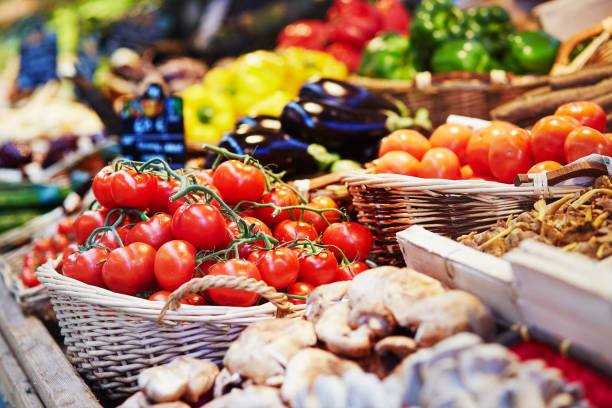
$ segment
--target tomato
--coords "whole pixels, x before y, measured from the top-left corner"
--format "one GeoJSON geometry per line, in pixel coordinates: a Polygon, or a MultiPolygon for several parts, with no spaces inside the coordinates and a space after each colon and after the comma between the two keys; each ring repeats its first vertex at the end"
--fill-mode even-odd
{"type": "MultiPolygon", "coordinates": [[[[330,225],[323,234],[321,242],[325,245],[333,245],[341,250],[349,261],[362,261],[366,259],[372,248],[373,244],[373,238],[371,233],[368,228],[360,224],[352,222],[343,222],[330,225]]],[[[343,259],[337,248],[330,248],[339,262],[343,259]]]]}
{"type": "Polygon", "coordinates": [[[37,239],[34,243],[33,250],[36,252],[43,252],[51,250],[52,246],[52,242],[51,238],[39,238],[41,239],[37,239]]]}
{"type": "MultiPolygon", "coordinates": [[[[188,204],[184,196],[174,201],[170,201],[170,197],[180,190],[179,189],[178,186],[170,195],[168,198],[168,209],[169,213],[173,215],[179,207],[184,204],[188,204]]],[[[193,193],[188,195],[191,202],[205,202],[204,193],[193,193]]],[[[204,185],[211,190],[219,196],[219,198],[223,199],[220,192],[214,185],[210,184],[204,185]]],[[[215,198],[209,203],[218,209],[220,205],[219,203],[215,198]]]]}
{"type": "Polygon", "coordinates": [[[180,188],[180,181],[177,179],[164,180],[158,178],[157,180],[155,193],[149,205],[150,208],[153,213],[160,212],[164,212],[168,213],[169,197],[180,188]]]}
{"type": "Polygon", "coordinates": [[[23,258],[23,266],[36,266],[35,263],[35,259],[34,254],[33,252],[29,252],[25,254],[23,258]]]}
{"type": "Polygon", "coordinates": [[[570,132],[581,126],[577,120],[569,116],[562,116],[551,115],[542,118],[536,122],[532,129],[531,136],[531,150],[534,161],[538,162],[550,160],[560,163],[565,163],[564,143],[570,132]]]}
{"type": "Polygon", "coordinates": [[[204,170],[199,170],[195,171],[191,174],[196,178],[198,184],[203,185],[212,184],[213,182],[213,174],[212,170],[208,169],[204,170]]]}
{"type": "Polygon", "coordinates": [[[84,244],[95,229],[104,226],[105,221],[106,217],[106,212],[97,210],[86,210],[76,219],[74,223],[75,237],[76,241],[80,244],[84,244]]]}
{"type": "Polygon", "coordinates": [[[412,155],[415,159],[420,160],[427,151],[432,147],[430,141],[423,135],[417,131],[409,129],[401,129],[393,132],[382,139],[378,155],[379,158],[391,151],[403,151],[412,155]]]}
{"type": "Polygon", "coordinates": [[[471,128],[460,124],[443,124],[434,130],[429,140],[431,144],[432,148],[441,147],[452,150],[457,156],[462,164],[466,163],[466,149],[470,139],[474,134],[471,128]]]}
{"type": "Polygon", "coordinates": [[[461,166],[460,171],[462,180],[463,179],[469,179],[474,176],[474,172],[471,167],[470,165],[463,165],[465,166],[461,166]]]}
{"type": "MultiPolygon", "coordinates": [[[[252,306],[257,300],[259,295],[255,293],[231,289],[219,288],[213,288],[206,291],[211,300],[216,304],[222,306],[234,306],[245,307],[252,306]]],[[[257,280],[261,280],[260,272],[254,264],[246,260],[240,259],[230,259],[230,260],[216,264],[210,268],[208,275],[211,276],[223,275],[234,276],[241,276],[247,278],[253,278],[257,280]]]]}
{"type": "Polygon", "coordinates": [[[548,160],[550,161],[544,161],[534,164],[527,172],[528,174],[546,172],[554,170],[563,167],[560,163],[553,161],[548,160]]]}
{"type": "Polygon", "coordinates": [[[109,254],[108,250],[98,247],[93,247],[81,253],[75,252],[68,256],[63,262],[62,272],[66,276],[75,279],[87,284],[104,288],[105,284],[101,274],[106,260],[109,254]]]}
{"type": "MultiPolygon", "coordinates": [[[[111,250],[118,248],[121,246],[117,240],[115,235],[112,231],[108,231],[103,234],[101,239],[98,241],[101,245],[111,250]]],[[[124,225],[116,229],[116,231],[122,244],[127,245],[127,238],[130,230],[128,226],[124,225]]]]}
{"type": "Polygon", "coordinates": [[[478,130],[470,139],[466,148],[466,161],[471,167],[475,174],[482,176],[487,176],[492,175],[489,163],[489,152],[491,141],[497,134],[505,132],[516,127],[508,122],[498,121],[493,121],[490,125],[478,130]]]}
{"type": "Polygon", "coordinates": [[[130,229],[127,235],[126,243],[141,242],[147,243],[157,250],[159,248],[165,243],[173,239],[172,232],[172,217],[165,213],[159,213],[154,215],[147,221],[142,221],[138,223],[130,229]]]}
{"type": "Polygon", "coordinates": [[[72,236],[74,233],[74,221],[69,217],[65,217],[58,222],[57,229],[57,233],[59,234],[63,234],[68,236],[72,236]]]}
{"type": "Polygon", "coordinates": [[[210,204],[202,203],[195,203],[180,207],[173,216],[172,221],[172,235],[177,239],[184,240],[189,242],[199,249],[212,250],[219,247],[225,241],[226,235],[226,226],[225,221],[219,210],[210,204]]]}
{"type": "Polygon", "coordinates": [[[370,268],[363,262],[357,261],[359,262],[354,262],[348,265],[340,265],[336,274],[335,281],[352,280],[354,276],[370,268]]]}
{"type": "MultiPolygon", "coordinates": [[[[282,207],[299,205],[300,203],[297,195],[289,188],[287,186],[281,185],[266,193],[262,196],[261,201],[264,204],[274,204],[282,207]]],[[[284,210],[274,217],[272,215],[274,209],[267,207],[259,207],[255,209],[255,217],[261,220],[271,228],[275,227],[281,222],[286,220],[299,218],[300,210],[284,210]]]]}
{"type": "Polygon", "coordinates": [[[437,148],[433,148],[425,154],[418,168],[418,176],[422,178],[436,178],[456,180],[461,178],[460,164],[459,160],[454,152],[447,148],[439,147],[437,148]]]}
{"type": "Polygon", "coordinates": [[[111,179],[111,191],[112,197],[118,207],[131,207],[143,210],[147,208],[152,201],[156,193],[157,187],[157,179],[154,175],[142,173],[138,173],[132,170],[127,169],[123,169],[112,174],[111,179]]]}
{"type": "Polygon", "coordinates": [[[300,265],[296,253],[290,249],[283,247],[277,249],[262,251],[258,254],[251,254],[248,261],[255,263],[263,281],[277,289],[282,289],[287,287],[296,281],[300,270],[300,265]]]}
{"type": "Polygon", "coordinates": [[[158,301],[163,302],[165,303],[172,292],[167,290],[161,290],[152,294],[148,299],[148,300],[153,301],[158,301]]]}
{"type": "Polygon", "coordinates": [[[234,205],[243,200],[256,202],[260,200],[265,190],[266,186],[265,178],[262,172],[254,166],[235,160],[229,160],[220,164],[215,170],[213,174],[213,184],[218,188],[227,204],[234,205]]]}
{"type": "Polygon", "coordinates": [[[172,240],[163,244],[155,254],[154,273],[156,280],[163,289],[174,291],[180,286],[194,277],[196,264],[194,259],[197,252],[196,248],[188,242],[179,240],[172,240]]]}
{"type": "Polygon", "coordinates": [[[582,157],[595,153],[605,155],[612,155],[612,143],[608,138],[598,131],[592,128],[583,126],[572,131],[566,138],[564,146],[565,155],[568,163],[572,162],[582,157]]]}
{"type": "Polygon", "coordinates": [[[20,278],[24,286],[31,288],[40,285],[40,283],[35,275],[35,269],[32,265],[32,267],[24,267],[21,274],[20,278]]]}
{"type": "Polygon", "coordinates": [[[489,162],[493,175],[500,181],[504,183],[513,183],[515,176],[520,173],[525,173],[533,164],[533,160],[531,155],[530,136],[524,129],[516,128],[501,133],[494,136],[489,152],[489,162]]]}
{"type": "Polygon", "coordinates": [[[410,154],[403,151],[391,151],[374,161],[375,165],[375,173],[390,173],[411,176],[416,176],[418,172],[419,162],[417,159],[410,154]]]}
{"type": "Polygon", "coordinates": [[[155,249],[149,245],[144,243],[133,243],[124,247],[118,248],[110,252],[102,269],[102,278],[106,286],[111,290],[115,292],[129,295],[133,295],[149,288],[155,281],[154,271],[155,249]]]}
{"type": "Polygon", "coordinates": [[[299,278],[300,280],[316,286],[333,282],[336,276],[338,268],[338,263],[334,255],[329,251],[324,251],[316,255],[309,255],[304,257],[299,260],[299,278]]]}
{"type": "MultiPolygon", "coordinates": [[[[314,290],[314,286],[309,283],[305,282],[296,282],[287,288],[287,294],[291,295],[304,296],[307,297],[310,292],[314,290]]],[[[307,301],[299,299],[288,298],[288,301],[296,305],[305,304],[307,301]]]]}
{"type": "Polygon", "coordinates": [[[62,252],[62,258],[63,260],[67,259],[67,257],[73,253],[78,251],[80,249],[79,248],[78,244],[74,243],[71,243],[67,246],[66,246],[62,252]]]}
{"type": "MultiPolygon", "coordinates": [[[[326,229],[329,224],[339,221],[341,216],[337,211],[325,211],[321,214],[326,218],[328,222],[325,221],[322,216],[315,212],[306,210],[303,215],[303,221],[314,226],[318,234],[320,234],[326,229]]],[[[332,198],[322,195],[320,196],[314,197],[310,203],[307,206],[318,210],[333,208],[338,210],[338,206],[332,198]]]]}
{"type": "Polygon", "coordinates": [[[201,305],[206,305],[207,303],[205,299],[201,295],[195,294],[193,294],[181,300],[182,305],[183,304],[196,305],[196,306],[201,305]]]}
{"type": "Polygon", "coordinates": [[[313,225],[303,221],[296,221],[286,220],[276,226],[274,230],[274,237],[282,243],[294,241],[301,238],[307,238],[312,241],[314,241],[318,238],[318,234],[313,225]]]}
{"type": "Polygon", "coordinates": [[[113,170],[112,166],[106,166],[97,173],[92,182],[92,186],[91,188],[94,195],[99,204],[106,208],[110,209],[114,208],[118,206],[112,196],[111,189],[111,182],[112,178],[113,170]]]}
{"type": "MultiPolygon", "coordinates": [[[[256,234],[262,232],[272,237],[272,233],[266,224],[254,217],[243,217],[244,220],[249,228],[254,224],[252,232],[256,234]]],[[[264,240],[259,240],[252,243],[244,244],[238,246],[238,250],[240,258],[248,258],[249,255],[259,247],[264,248],[266,247],[264,240]]],[[[231,221],[228,225],[228,229],[232,240],[240,235],[240,231],[238,225],[235,221],[231,221]]]]}
{"type": "Polygon", "coordinates": [[[565,115],[570,116],[576,119],[584,126],[590,127],[601,132],[605,131],[606,125],[606,115],[601,106],[595,103],[583,101],[581,102],[573,102],[562,105],[555,110],[555,115],[565,115]]]}

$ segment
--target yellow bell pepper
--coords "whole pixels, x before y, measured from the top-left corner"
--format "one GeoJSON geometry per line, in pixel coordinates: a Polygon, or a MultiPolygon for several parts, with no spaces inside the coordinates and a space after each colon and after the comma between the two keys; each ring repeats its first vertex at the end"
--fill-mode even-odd
{"type": "Polygon", "coordinates": [[[276,91],[270,96],[251,106],[251,107],[248,113],[249,116],[265,115],[276,116],[280,116],[283,109],[286,104],[293,99],[293,96],[283,91],[276,91]]]}
{"type": "Polygon", "coordinates": [[[283,90],[292,95],[297,95],[302,84],[317,77],[325,77],[337,79],[345,79],[348,75],[348,70],[346,66],[329,54],[323,52],[305,49],[297,47],[290,47],[278,51],[285,61],[287,72],[291,73],[283,85],[283,90]]]}
{"type": "Polygon", "coordinates": [[[203,84],[208,89],[220,93],[225,93],[229,95],[235,94],[234,80],[236,75],[234,64],[230,64],[225,66],[211,68],[206,74],[203,79],[203,84]]]}
{"type": "Polygon", "coordinates": [[[188,143],[209,143],[213,144],[218,142],[226,131],[231,130],[235,123],[236,118],[234,114],[231,98],[225,93],[212,91],[202,84],[195,84],[185,89],[182,94],[185,136],[188,143]]]}

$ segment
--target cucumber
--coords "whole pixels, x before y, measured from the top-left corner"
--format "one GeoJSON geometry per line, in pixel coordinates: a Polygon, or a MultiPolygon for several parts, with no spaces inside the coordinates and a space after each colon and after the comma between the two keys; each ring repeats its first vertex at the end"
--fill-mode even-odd
{"type": "Polygon", "coordinates": [[[4,189],[0,188],[0,209],[47,206],[53,206],[61,204],[64,199],[69,193],[70,189],[54,186],[32,185],[30,186],[19,186],[13,189],[4,189]]]}
{"type": "Polygon", "coordinates": [[[18,210],[7,212],[0,212],[0,232],[2,232],[18,227],[31,220],[43,214],[45,210],[28,209],[23,210],[18,210]]]}

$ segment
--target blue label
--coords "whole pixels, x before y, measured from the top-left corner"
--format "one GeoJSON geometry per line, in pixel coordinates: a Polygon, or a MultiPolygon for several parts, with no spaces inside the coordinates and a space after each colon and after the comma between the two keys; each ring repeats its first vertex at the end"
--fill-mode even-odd
{"type": "Polygon", "coordinates": [[[40,85],[44,84],[50,80],[57,78],[57,41],[55,33],[46,32],[39,28],[34,30],[23,39],[20,48],[20,67],[16,85],[23,90],[28,90],[40,85]]]}

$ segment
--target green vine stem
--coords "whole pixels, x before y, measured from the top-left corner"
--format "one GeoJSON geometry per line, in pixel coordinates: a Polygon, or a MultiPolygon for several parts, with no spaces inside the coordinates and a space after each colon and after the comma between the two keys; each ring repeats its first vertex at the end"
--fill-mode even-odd
{"type": "Polygon", "coordinates": [[[177,179],[182,180],[182,177],[177,174],[176,172],[171,169],[167,162],[160,158],[153,158],[143,163],[137,168],[138,173],[142,173],[148,168],[155,163],[157,163],[161,164],[166,173],[177,179]]]}
{"type": "Polygon", "coordinates": [[[289,294],[285,294],[288,298],[300,300],[306,301],[307,297],[308,296],[293,295],[289,294]]]}
{"type": "Polygon", "coordinates": [[[334,245],[329,244],[329,245],[313,242],[307,238],[298,238],[297,240],[287,243],[287,248],[300,247],[300,245],[306,245],[312,248],[312,252],[305,255],[316,255],[320,253],[319,249],[328,250],[332,248],[336,249],[342,256],[342,260],[341,264],[350,265],[351,263],[341,249],[334,245]],[[317,250],[313,249],[317,247],[317,250]]]}
{"type": "Polygon", "coordinates": [[[232,220],[237,222],[239,224],[244,222],[238,214],[230,207],[211,189],[207,187],[200,185],[191,185],[180,189],[179,191],[170,197],[170,201],[174,202],[182,197],[194,192],[201,192],[208,195],[218,202],[221,207],[225,210],[232,220]]]}
{"type": "Polygon", "coordinates": [[[234,211],[240,210],[240,207],[246,204],[249,205],[248,209],[262,208],[263,207],[273,208],[274,210],[271,216],[274,217],[278,215],[283,211],[294,210],[303,210],[302,214],[306,211],[310,211],[316,213],[323,218],[327,225],[331,224],[327,218],[324,214],[326,212],[334,212],[339,213],[344,220],[348,222],[349,218],[347,214],[340,210],[335,208],[326,208],[320,209],[303,205],[283,206],[279,206],[275,204],[271,203],[256,203],[252,201],[244,200],[234,206],[234,211]]]}
{"type": "Polygon", "coordinates": [[[89,249],[94,246],[99,246],[110,251],[110,249],[105,247],[98,243],[96,241],[108,231],[112,231],[112,232],[120,247],[123,247],[124,245],[114,225],[112,226],[105,226],[94,229],[86,242],[86,249],[89,249]]]}

